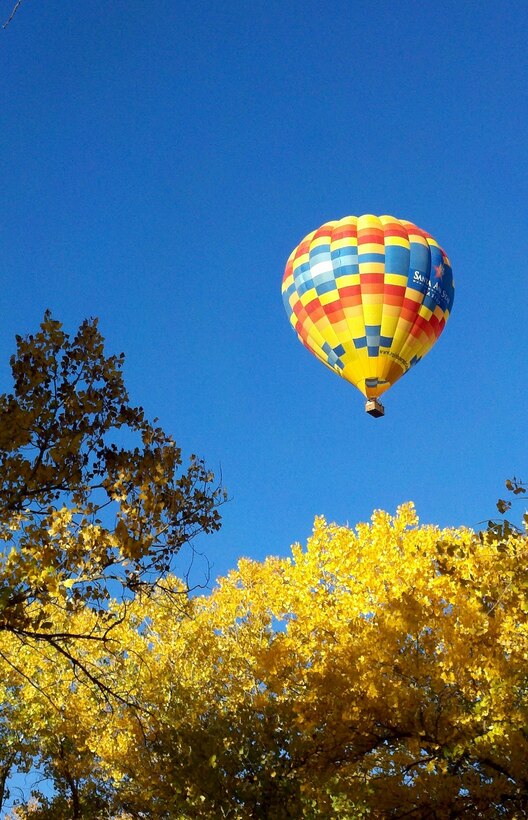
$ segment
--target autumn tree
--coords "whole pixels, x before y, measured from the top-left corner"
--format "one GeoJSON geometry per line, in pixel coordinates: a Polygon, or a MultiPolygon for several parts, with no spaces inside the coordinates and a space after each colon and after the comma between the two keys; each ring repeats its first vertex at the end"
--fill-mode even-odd
{"type": "MultiPolygon", "coordinates": [[[[38,690],[25,681],[13,706],[13,729],[26,736],[25,714],[15,705],[25,699],[34,716],[33,733],[58,794],[19,808],[18,818],[90,817],[91,796],[96,795],[107,815],[122,818],[346,818],[371,817],[457,818],[522,817],[528,812],[528,681],[526,662],[528,654],[528,539],[525,532],[510,531],[505,535],[419,526],[412,505],[404,505],[394,517],[380,511],[354,530],[317,520],[306,548],[295,545],[290,558],[242,562],[208,595],[194,596],[182,610],[166,592],[138,596],[115,628],[129,653],[105,658],[101,644],[87,645],[94,665],[106,664],[107,676],[144,707],[142,721],[124,702],[109,712],[96,689],[76,685],[66,664],[54,697],[60,712],[46,724],[47,708],[38,690]]],[[[32,680],[45,692],[51,668],[42,658],[28,656],[32,680]]],[[[166,587],[177,593],[182,583],[170,576],[166,587]]],[[[13,637],[5,634],[4,654],[13,637]]]]}
{"type": "Polygon", "coordinates": [[[99,639],[114,626],[107,603],[112,598],[130,600],[140,589],[148,591],[162,583],[180,549],[200,533],[219,529],[218,507],[223,495],[202,460],[192,455],[188,466],[183,470],[181,452],[170,435],[146,419],[142,408],[131,405],[123,380],[123,356],[106,356],[96,320],[86,320],[72,339],[48,312],[37,334],[17,338],[17,349],[11,360],[13,391],[0,395],[0,538],[3,545],[0,557],[0,630],[8,631],[22,642],[43,641],[60,653],[68,652],[73,637],[99,639]],[[89,633],[72,631],[69,616],[87,606],[100,613],[89,633]]]}

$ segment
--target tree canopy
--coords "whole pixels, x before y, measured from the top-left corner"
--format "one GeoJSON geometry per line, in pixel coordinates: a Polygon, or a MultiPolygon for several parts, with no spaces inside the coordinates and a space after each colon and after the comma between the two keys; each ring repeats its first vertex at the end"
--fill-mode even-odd
{"type": "Polygon", "coordinates": [[[103,339],[94,320],[86,320],[72,339],[47,312],[37,334],[17,338],[17,349],[11,360],[13,390],[0,396],[0,630],[14,636],[16,651],[9,661],[17,667],[27,648],[45,645],[56,659],[64,658],[75,670],[105,688],[104,677],[86,663],[75,641],[105,641],[117,622],[112,600],[130,601],[142,589],[146,595],[159,585],[172,568],[178,551],[199,533],[216,531],[220,525],[218,509],[224,495],[202,460],[193,455],[186,469],[182,469],[182,453],[171,436],[145,418],[144,410],[131,404],[123,381],[123,355],[105,355],[103,339]]]}
{"type": "MultiPolygon", "coordinates": [[[[12,738],[24,738],[28,752],[56,785],[54,797],[39,795],[16,811],[17,818],[117,817],[189,818],[448,817],[520,817],[528,807],[527,752],[528,538],[512,529],[507,536],[419,525],[413,506],[407,503],[394,516],[375,511],[371,522],[352,529],[317,520],[306,548],[296,544],[288,558],[271,557],[262,562],[244,560],[210,593],[184,599],[166,594],[183,588],[174,576],[152,594],[139,593],[121,618],[123,603],[115,604],[118,623],[111,639],[123,650],[109,654],[101,643],[86,644],[87,661],[95,668],[104,668],[107,681],[124,695],[111,709],[100,690],[76,678],[65,658],[59,675],[55,660],[27,649],[27,681],[10,672],[3,682],[12,738]]],[[[12,634],[3,633],[1,651],[5,658],[18,651],[12,634]]],[[[87,631],[84,619],[98,617],[90,610],[75,614],[72,629],[87,631]]]]}

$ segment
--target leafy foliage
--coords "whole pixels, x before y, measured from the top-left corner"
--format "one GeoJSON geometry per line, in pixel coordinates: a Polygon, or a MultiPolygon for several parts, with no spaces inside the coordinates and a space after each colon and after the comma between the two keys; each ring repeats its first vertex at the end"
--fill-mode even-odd
{"type": "Polygon", "coordinates": [[[14,384],[12,393],[0,395],[0,538],[4,544],[0,560],[0,629],[8,629],[27,636],[48,635],[55,617],[49,606],[62,607],[70,613],[87,603],[98,608],[105,607],[110,595],[133,595],[141,585],[153,586],[166,575],[177,552],[199,532],[210,532],[219,528],[218,506],[222,496],[205,464],[193,455],[187,470],[180,473],[181,452],[171,437],[145,419],[143,409],[130,405],[122,374],[123,356],[106,356],[96,320],[84,322],[72,340],[47,312],[39,332],[26,338],[17,337],[17,351],[11,360],[14,384]]]}
{"type": "MultiPolygon", "coordinates": [[[[18,818],[89,817],[94,805],[102,817],[203,818],[436,817],[521,817],[528,809],[527,657],[528,653],[528,537],[512,530],[505,537],[419,525],[412,505],[404,505],[393,518],[382,511],[354,530],[317,520],[306,548],[295,545],[290,558],[242,562],[211,594],[181,599],[182,583],[171,577],[152,596],[141,593],[128,605],[113,603],[117,624],[111,635],[113,653],[100,643],[85,643],[86,663],[104,671],[108,685],[119,689],[123,698],[110,707],[101,690],[79,682],[64,659],[59,675],[54,661],[28,647],[24,663],[30,682],[6,668],[4,700],[11,708],[11,730],[26,738],[57,787],[57,796],[17,809],[18,818]],[[52,692],[53,709],[45,698],[52,692]],[[142,704],[140,713],[129,704],[142,704]]],[[[72,629],[85,632],[96,614],[87,610],[73,615],[72,629]]],[[[7,660],[17,650],[12,634],[3,633],[1,651],[7,660]]]]}
{"type": "MultiPolygon", "coordinates": [[[[519,496],[523,495],[527,492],[526,484],[514,477],[505,481],[506,488],[514,497],[513,501],[519,500],[519,496]]],[[[524,530],[507,520],[502,522],[490,521],[488,524],[488,528],[498,534],[509,528],[515,528],[519,533],[524,530]]],[[[510,499],[499,499],[496,505],[500,514],[503,515],[512,509],[512,500],[510,499]]],[[[523,513],[523,525],[525,529],[528,528],[528,512],[523,513]]]]}

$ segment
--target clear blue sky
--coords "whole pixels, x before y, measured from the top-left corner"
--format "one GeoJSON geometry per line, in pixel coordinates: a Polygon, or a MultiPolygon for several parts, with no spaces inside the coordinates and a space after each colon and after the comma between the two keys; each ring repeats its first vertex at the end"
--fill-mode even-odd
{"type": "MultiPolygon", "coordinates": [[[[17,334],[35,330],[47,306],[72,332],[85,316],[98,316],[110,352],[126,352],[126,376],[132,398],[174,435],[186,452],[195,451],[221,472],[232,499],[224,509],[224,530],[202,542],[216,573],[224,573],[242,555],[285,554],[291,542],[306,539],[316,513],[341,523],[365,520],[374,508],[393,510],[401,502],[414,499],[423,522],[474,526],[492,513],[506,476],[528,476],[526,440],[528,175],[526,132],[528,125],[527,3],[523,2],[277,2],[192,2],[121,0],[82,3],[24,0],[11,24],[0,35],[0,257],[1,261],[0,390],[9,387],[7,362],[17,334]],[[281,306],[280,285],[286,258],[302,237],[328,219],[369,212],[409,219],[432,233],[451,257],[457,292],[452,317],[434,350],[385,396],[386,418],[366,417],[360,392],[328,371],[298,343],[281,306]]],[[[15,0],[0,0],[4,20],[15,0]]]]}

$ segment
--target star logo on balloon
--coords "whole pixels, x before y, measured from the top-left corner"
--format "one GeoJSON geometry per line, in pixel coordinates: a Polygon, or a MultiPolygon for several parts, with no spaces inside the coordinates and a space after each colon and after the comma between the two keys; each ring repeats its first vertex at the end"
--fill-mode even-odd
{"type": "Polygon", "coordinates": [[[440,265],[434,266],[435,274],[435,279],[442,279],[444,271],[444,267],[443,263],[438,264],[440,265]]]}

